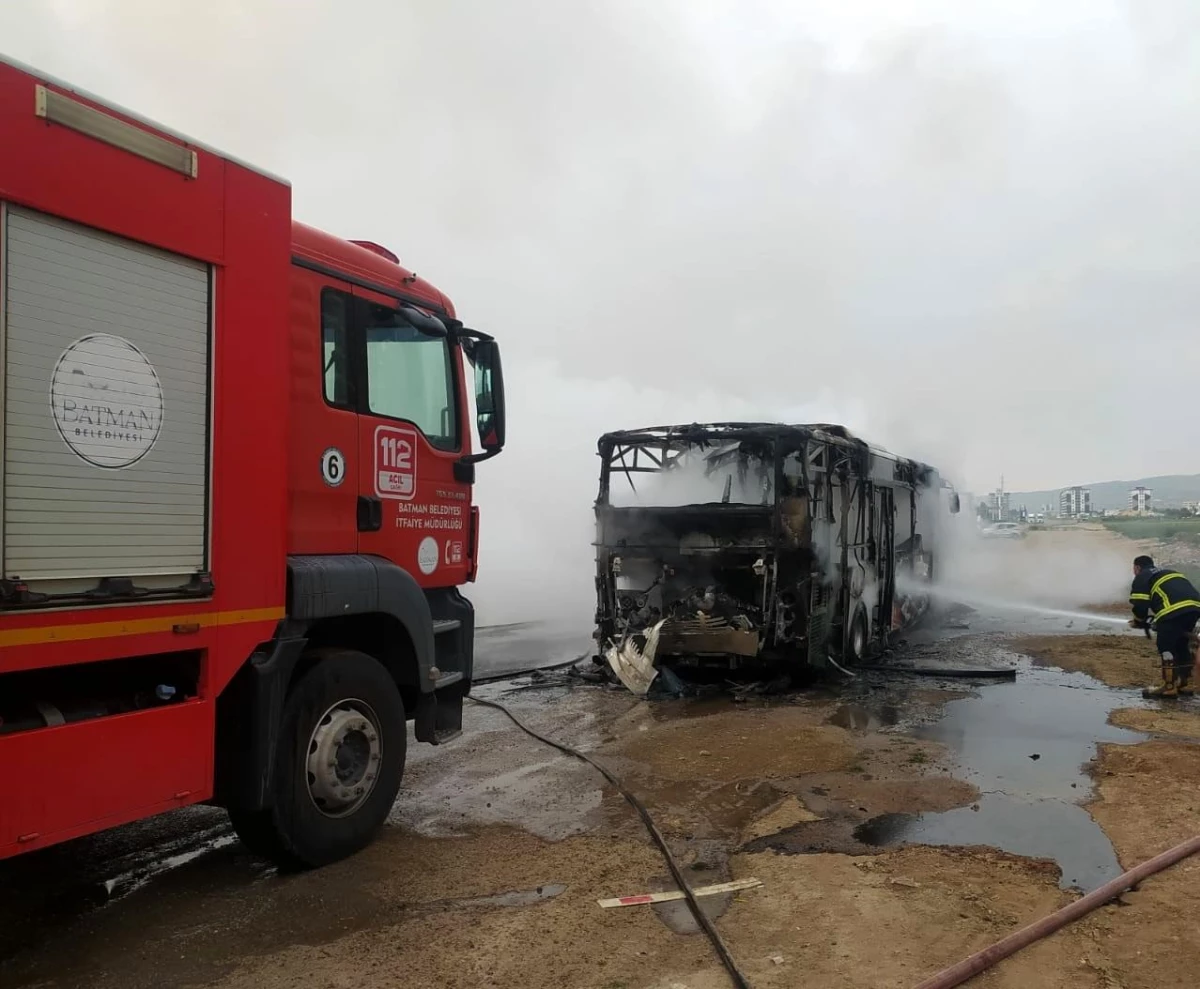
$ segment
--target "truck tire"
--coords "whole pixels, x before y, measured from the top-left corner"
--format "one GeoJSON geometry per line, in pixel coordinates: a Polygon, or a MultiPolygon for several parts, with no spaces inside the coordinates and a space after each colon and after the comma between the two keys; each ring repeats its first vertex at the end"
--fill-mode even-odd
{"type": "Polygon", "coordinates": [[[268,857],[284,868],[315,868],[346,857],[369,845],[386,819],[401,784],[407,743],[405,710],[397,687],[383,666],[367,654],[347,649],[320,649],[308,654],[318,660],[291,688],[284,707],[270,788],[270,807],[256,812],[231,814],[235,830],[250,851],[268,857]]]}
{"type": "Polygon", "coordinates": [[[282,867],[299,868],[301,864],[288,856],[271,819],[270,810],[247,811],[235,808],[229,808],[228,812],[235,832],[245,848],[257,856],[271,860],[282,867]]]}

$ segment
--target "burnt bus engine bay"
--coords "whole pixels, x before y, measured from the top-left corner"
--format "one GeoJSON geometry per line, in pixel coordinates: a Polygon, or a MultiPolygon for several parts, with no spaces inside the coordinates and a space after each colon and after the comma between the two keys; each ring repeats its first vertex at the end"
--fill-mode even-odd
{"type": "Polygon", "coordinates": [[[926,610],[940,522],[959,509],[959,498],[932,466],[893,455],[856,438],[842,426],[758,423],[723,423],[657,427],[609,433],[600,438],[601,477],[596,505],[596,662],[607,666],[633,692],[645,694],[662,666],[732,668],[777,665],[795,671],[858,663],[887,645],[892,634],[911,625],[926,610]]]}

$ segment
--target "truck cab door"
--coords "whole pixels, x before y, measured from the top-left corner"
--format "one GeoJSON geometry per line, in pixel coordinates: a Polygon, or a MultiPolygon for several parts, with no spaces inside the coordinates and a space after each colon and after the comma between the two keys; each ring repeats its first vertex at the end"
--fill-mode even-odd
{"type": "Polygon", "coordinates": [[[292,303],[294,326],[302,328],[293,336],[293,392],[289,428],[290,457],[293,468],[289,483],[289,553],[302,555],[356,554],[355,506],[359,491],[358,420],[354,382],[355,348],[352,333],[354,299],[348,286],[334,286],[303,274],[292,281],[292,303]],[[319,335],[312,332],[313,314],[319,312],[319,335]]]}
{"type": "Polygon", "coordinates": [[[461,348],[439,323],[418,310],[404,309],[394,300],[363,289],[355,289],[355,320],[360,349],[358,418],[359,494],[357,506],[358,552],[385,558],[406,570],[424,587],[447,587],[465,583],[470,566],[470,484],[456,480],[455,466],[468,448],[461,348]]]}

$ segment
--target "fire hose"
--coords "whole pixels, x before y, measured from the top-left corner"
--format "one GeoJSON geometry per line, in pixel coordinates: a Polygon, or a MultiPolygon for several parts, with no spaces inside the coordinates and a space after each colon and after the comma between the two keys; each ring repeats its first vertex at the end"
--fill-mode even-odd
{"type": "Polygon", "coordinates": [[[1156,856],[1063,908],[1019,930],[920,983],[915,989],[953,989],[1006,958],[1106,904],[1152,875],[1167,868],[1200,851],[1200,835],[1156,856]]]}

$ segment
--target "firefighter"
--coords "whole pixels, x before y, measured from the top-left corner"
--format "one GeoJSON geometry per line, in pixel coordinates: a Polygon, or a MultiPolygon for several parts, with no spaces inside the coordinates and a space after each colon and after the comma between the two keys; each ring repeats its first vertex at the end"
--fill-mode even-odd
{"type": "Polygon", "coordinates": [[[1190,637],[1200,617],[1200,593],[1184,575],[1172,569],[1155,566],[1151,557],[1143,555],[1134,559],[1130,603],[1135,617],[1128,622],[1132,628],[1153,629],[1157,632],[1157,647],[1161,658],[1162,684],[1142,691],[1144,697],[1160,697],[1193,696],[1192,677],[1194,660],[1191,654],[1190,637]]]}

